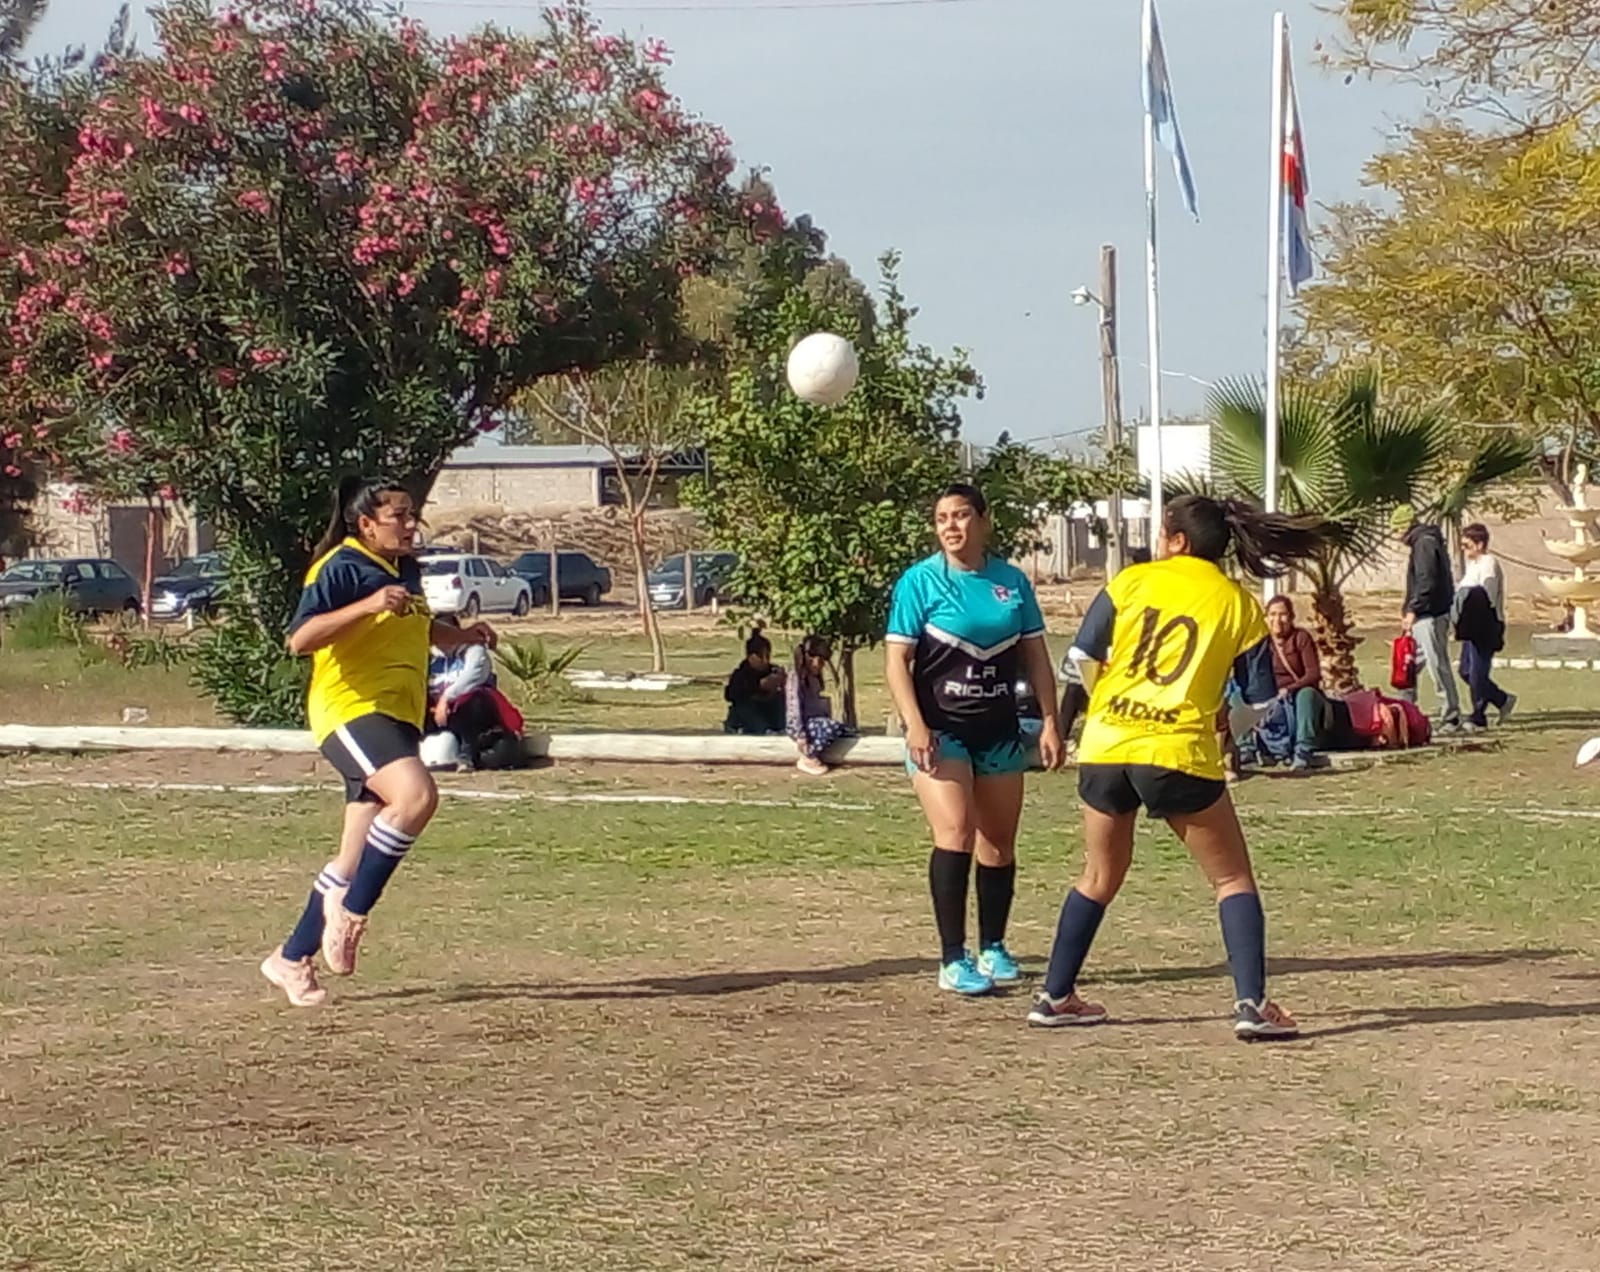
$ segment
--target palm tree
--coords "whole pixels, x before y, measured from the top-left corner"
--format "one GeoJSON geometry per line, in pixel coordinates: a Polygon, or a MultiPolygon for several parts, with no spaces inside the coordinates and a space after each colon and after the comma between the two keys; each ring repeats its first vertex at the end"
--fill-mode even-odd
{"type": "MultiPolygon", "coordinates": [[[[1390,536],[1389,514],[1400,504],[1413,503],[1422,515],[1458,526],[1467,508],[1490,487],[1526,467],[1532,454],[1520,437],[1492,431],[1464,446],[1460,430],[1435,411],[1381,402],[1377,374],[1359,371],[1329,385],[1295,382],[1284,385],[1279,416],[1279,503],[1284,512],[1318,514],[1337,528],[1321,555],[1303,566],[1312,590],[1313,626],[1329,687],[1339,693],[1360,686],[1354,654],[1357,643],[1347,617],[1343,588],[1353,574],[1381,550],[1390,536]]],[[[1263,385],[1249,378],[1219,382],[1210,397],[1212,483],[1221,493],[1261,500],[1264,492],[1266,411],[1263,385]]]]}

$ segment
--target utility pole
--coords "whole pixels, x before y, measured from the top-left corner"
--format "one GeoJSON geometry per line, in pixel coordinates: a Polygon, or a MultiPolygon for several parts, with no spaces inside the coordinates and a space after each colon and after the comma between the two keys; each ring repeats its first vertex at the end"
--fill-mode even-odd
{"type": "MultiPolygon", "coordinates": [[[[1104,417],[1104,443],[1108,459],[1114,464],[1119,464],[1123,437],[1117,338],[1117,279],[1116,248],[1112,245],[1103,245],[1101,251],[1100,306],[1100,347],[1104,417]]],[[[1122,482],[1115,479],[1107,500],[1106,537],[1106,576],[1108,581],[1124,567],[1126,542],[1122,514],[1122,482]]]]}

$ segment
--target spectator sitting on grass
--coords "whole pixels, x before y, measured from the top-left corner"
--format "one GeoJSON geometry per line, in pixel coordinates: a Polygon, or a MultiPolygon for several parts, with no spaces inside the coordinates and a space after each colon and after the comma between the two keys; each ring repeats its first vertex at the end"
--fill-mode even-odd
{"type": "Polygon", "coordinates": [[[724,690],[724,698],[729,705],[724,727],[725,732],[740,734],[782,734],[786,729],[785,672],[771,664],[772,645],[758,624],[752,631],[745,644],[745,657],[731,673],[724,690]]]}
{"type": "Polygon", "coordinates": [[[831,656],[831,647],[826,638],[809,634],[795,650],[794,671],[787,679],[785,688],[786,706],[786,731],[801,752],[796,766],[803,772],[815,776],[826,774],[830,769],[823,757],[830,745],[851,732],[846,725],[832,718],[830,701],[824,693],[826,673],[831,656]]]}
{"type": "Polygon", "coordinates": [[[1266,619],[1271,641],[1278,700],[1269,714],[1259,724],[1244,748],[1244,763],[1288,759],[1296,772],[1310,768],[1314,761],[1321,729],[1326,717],[1326,703],[1321,687],[1322,675],[1318,650],[1311,634],[1296,624],[1293,603],[1288,596],[1279,595],[1267,602],[1266,619]]]}

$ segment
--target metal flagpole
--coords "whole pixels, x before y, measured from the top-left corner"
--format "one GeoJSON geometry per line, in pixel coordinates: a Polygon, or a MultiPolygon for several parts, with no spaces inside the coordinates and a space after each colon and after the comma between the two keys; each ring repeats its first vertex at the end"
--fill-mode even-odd
{"type": "MultiPolygon", "coordinates": [[[[1282,291],[1286,89],[1288,36],[1285,13],[1274,14],[1273,41],[1271,134],[1271,166],[1269,212],[1269,250],[1266,329],[1267,350],[1265,411],[1264,500],[1266,511],[1275,512],[1279,506],[1280,343],[1282,291]]],[[[1273,581],[1263,581],[1264,600],[1276,590],[1273,581]]]]}
{"type": "MultiPolygon", "coordinates": [[[[1151,107],[1147,101],[1144,118],[1144,166],[1147,218],[1147,321],[1148,325],[1149,405],[1151,436],[1150,480],[1151,484],[1150,519],[1148,546],[1153,558],[1162,522],[1164,470],[1162,438],[1160,330],[1157,241],[1156,146],[1155,123],[1151,107]]],[[[1150,66],[1154,0],[1144,0],[1144,64],[1150,66]]]]}

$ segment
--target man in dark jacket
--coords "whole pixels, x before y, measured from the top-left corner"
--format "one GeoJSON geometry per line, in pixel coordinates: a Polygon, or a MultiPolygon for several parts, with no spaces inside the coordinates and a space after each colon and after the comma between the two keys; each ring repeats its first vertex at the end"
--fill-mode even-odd
{"type": "Polygon", "coordinates": [[[1450,559],[1438,526],[1421,523],[1411,505],[1402,505],[1394,512],[1391,524],[1409,550],[1403,618],[1404,629],[1414,637],[1442,707],[1438,722],[1442,731],[1452,732],[1460,728],[1460,704],[1449,656],[1450,623],[1455,591],[1450,559]]]}

